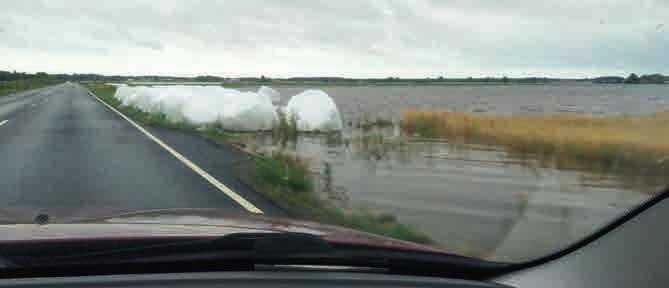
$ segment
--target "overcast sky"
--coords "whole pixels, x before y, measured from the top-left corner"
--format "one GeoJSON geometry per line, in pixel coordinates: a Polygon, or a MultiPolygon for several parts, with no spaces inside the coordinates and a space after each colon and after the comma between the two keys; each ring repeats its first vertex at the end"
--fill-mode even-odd
{"type": "Polygon", "coordinates": [[[422,77],[443,75],[447,77],[478,76],[534,76],[579,77],[609,74],[623,75],[632,72],[669,74],[669,0],[551,0],[508,0],[358,1],[335,0],[271,1],[248,0],[236,1],[169,1],[161,0],[139,1],[62,1],[0,0],[0,70],[124,74],[192,75],[209,74],[224,76],[271,76],[422,77]]]}

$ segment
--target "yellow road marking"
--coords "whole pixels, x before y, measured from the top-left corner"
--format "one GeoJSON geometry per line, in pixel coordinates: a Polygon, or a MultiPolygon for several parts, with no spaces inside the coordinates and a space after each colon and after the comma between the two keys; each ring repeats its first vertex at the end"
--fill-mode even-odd
{"type": "Polygon", "coordinates": [[[248,211],[257,214],[264,214],[261,210],[238,194],[226,186],[204,170],[181,154],[169,146],[161,140],[149,132],[119,111],[105,102],[89,91],[88,93],[111,110],[127,121],[146,136],[172,155],[196,173],[202,177],[215,187],[232,199],[248,211]]]}

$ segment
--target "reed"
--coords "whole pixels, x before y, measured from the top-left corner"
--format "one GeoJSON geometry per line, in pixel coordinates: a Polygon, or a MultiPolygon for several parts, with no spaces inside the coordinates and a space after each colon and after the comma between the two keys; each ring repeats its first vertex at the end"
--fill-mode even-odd
{"type": "Polygon", "coordinates": [[[573,161],[588,162],[604,168],[618,167],[635,168],[645,168],[644,173],[650,172],[669,175],[669,118],[669,111],[640,116],[621,116],[597,117],[581,115],[510,116],[476,115],[435,110],[408,110],[403,113],[401,124],[403,131],[410,135],[425,137],[444,138],[475,143],[501,145],[513,153],[532,154],[544,159],[548,158],[563,162],[573,161]]]}

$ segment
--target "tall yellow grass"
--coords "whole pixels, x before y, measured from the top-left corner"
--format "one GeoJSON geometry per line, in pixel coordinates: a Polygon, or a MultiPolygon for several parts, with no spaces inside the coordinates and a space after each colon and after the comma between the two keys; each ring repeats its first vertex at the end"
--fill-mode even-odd
{"type": "Polygon", "coordinates": [[[604,167],[653,168],[642,170],[646,172],[669,174],[669,112],[664,112],[641,116],[622,116],[600,117],[564,115],[530,116],[506,116],[478,115],[432,110],[409,110],[404,113],[401,124],[404,131],[410,135],[419,135],[423,137],[440,137],[478,143],[503,145],[513,152],[528,153],[560,160],[565,159],[580,160],[604,167]]]}

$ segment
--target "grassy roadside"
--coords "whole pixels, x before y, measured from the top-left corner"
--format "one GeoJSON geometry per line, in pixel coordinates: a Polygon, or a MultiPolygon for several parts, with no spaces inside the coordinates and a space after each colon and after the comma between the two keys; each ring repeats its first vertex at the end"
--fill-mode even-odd
{"type": "Polygon", "coordinates": [[[147,113],[135,107],[129,106],[122,106],[120,101],[114,97],[116,87],[102,84],[89,83],[85,86],[101,99],[124,114],[147,125],[166,128],[175,129],[197,133],[209,139],[219,143],[223,143],[235,137],[235,135],[223,129],[222,127],[215,125],[202,126],[200,127],[181,122],[173,122],[168,120],[165,114],[159,113],[147,113]]]}
{"type": "Polygon", "coordinates": [[[5,96],[23,91],[41,88],[48,86],[58,84],[64,81],[53,80],[39,79],[29,79],[27,80],[1,81],[0,82],[0,97],[5,96]]]}
{"type": "Polygon", "coordinates": [[[280,152],[276,152],[271,155],[257,157],[253,164],[250,178],[253,179],[251,185],[263,193],[284,209],[301,218],[323,223],[341,226],[402,240],[423,244],[431,244],[432,240],[427,236],[399,222],[393,215],[372,213],[368,211],[357,211],[345,212],[330,205],[325,201],[318,198],[312,190],[311,176],[305,162],[300,158],[280,152]]]}
{"type": "Polygon", "coordinates": [[[530,154],[542,159],[549,159],[558,165],[577,162],[605,171],[614,170],[636,171],[636,173],[669,175],[669,134],[666,129],[669,125],[669,111],[642,116],[623,116],[599,117],[564,115],[534,116],[506,116],[476,115],[433,110],[411,110],[404,113],[401,124],[403,131],[409,134],[424,137],[445,138],[473,143],[502,145],[511,153],[530,154]]]}

